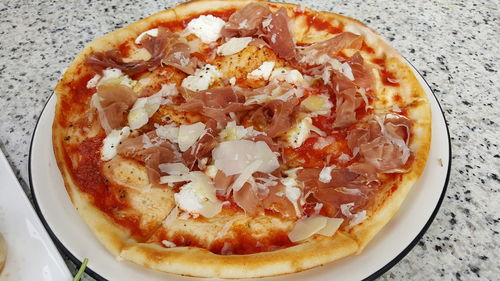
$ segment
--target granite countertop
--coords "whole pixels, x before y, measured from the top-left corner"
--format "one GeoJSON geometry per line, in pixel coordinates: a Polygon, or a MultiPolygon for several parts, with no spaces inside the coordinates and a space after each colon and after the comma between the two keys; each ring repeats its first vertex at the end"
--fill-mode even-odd
{"type": "MultiPolygon", "coordinates": [[[[451,175],[447,193],[437,216],[427,232],[410,253],[379,279],[384,280],[498,280],[500,273],[500,110],[498,104],[500,100],[500,4],[496,1],[463,0],[447,1],[427,1],[411,0],[406,3],[398,1],[321,1],[288,1],[301,3],[313,9],[337,12],[360,20],[376,30],[407,58],[423,75],[439,100],[449,124],[453,154],[451,175]]],[[[174,5],[179,1],[116,1],[7,1],[0,2],[0,144],[23,187],[28,193],[28,157],[30,141],[38,116],[57,82],[76,54],[92,40],[110,31],[174,5]]],[[[68,259],[68,266],[73,272],[75,267],[68,259]]],[[[84,280],[93,280],[87,276],[84,280]]]]}

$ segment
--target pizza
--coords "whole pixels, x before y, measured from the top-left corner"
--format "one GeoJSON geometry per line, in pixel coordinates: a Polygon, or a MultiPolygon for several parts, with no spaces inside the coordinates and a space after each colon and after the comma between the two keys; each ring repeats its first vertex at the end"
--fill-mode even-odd
{"type": "Polygon", "coordinates": [[[431,125],[430,107],[425,93],[403,58],[376,33],[358,21],[337,14],[313,11],[297,5],[259,1],[208,1],[188,2],[138,21],[95,40],[79,53],[56,87],[57,103],[53,127],[53,145],[56,158],[72,203],[100,242],[119,260],[127,260],[152,269],[188,276],[228,278],[262,277],[297,272],[360,253],[396,212],[425,166],[430,145],[431,125]]]}

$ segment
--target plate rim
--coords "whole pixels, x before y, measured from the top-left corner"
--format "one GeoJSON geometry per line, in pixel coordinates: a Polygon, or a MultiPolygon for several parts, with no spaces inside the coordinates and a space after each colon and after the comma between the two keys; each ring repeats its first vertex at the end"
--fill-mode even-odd
{"type": "MultiPolygon", "coordinates": [[[[443,185],[441,193],[435,208],[426,223],[415,237],[399,254],[386,264],[376,271],[367,277],[362,280],[364,281],[369,281],[374,280],[386,272],[402,260],[415,246],[420,240],[433,222],[437,214],[438,214],[448,188],[452,163],[452,148],[448,122],[441,105],[437,97],[427,81],[416,67],[405,57],[402,58],[404,59],[422,79],[432,94],[432,98],[436,101],[444,121],[448,143],[448,164],[445,181],[443,185]]],[[[82,261],[75,257],[56,236],[46,221],[39,206],[34,189],[31,165],[32,163],[32,151],[35,137],[41,117],[50,101],[55,95],[54,91],[46,101],[38,117],[31,137],[30,144],[28,162],[28,170],[29,186],[33,202],[34,209],[42,224],[58,249],[62,251],[77,267],[81,267],[82,261]]],[[[87,266],[84,272],[93,278],[99,281],[107,281],[107,280],[88,266],[87,266]]]]}

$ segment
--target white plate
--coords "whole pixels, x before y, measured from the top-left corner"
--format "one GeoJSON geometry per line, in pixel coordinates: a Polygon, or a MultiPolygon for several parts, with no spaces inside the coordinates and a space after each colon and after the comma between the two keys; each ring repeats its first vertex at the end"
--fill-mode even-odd
{"type": "MultiPolygon", "coordinates": [[[[421,76],[414,70],[428,96],[432,109],[432,140],[429,160],[422,176],[412,189],[400,210],[359,256],[354,256],[317,268],[289,275],[260,279],[258,280],[328,280],[334,277],[337,280],[359,280],[367,278],[371,279],[383,273],[400,260],[416,243],[431,223],[438,209],[447,185],[450,163],[450,152],[449,137],[444,117],[439,105],[431,90],[421,76]]],[[[52,151],[51,129],[56,101],[56,97],[52,95],[40,118],[32,141],[30,173],[34,197],[46,222],[47,227],[67,250],[68,254],[79,263],[85,256],[89,258],[89,273],[97,279],[122,280],[195,280],[197,278],[185,277],[149,270],[126,261],[119,262],[103,248],[80,217],[71,203],[67,194],[52,151]]]]}
{"type": "Polygon", "coordinates": [[[31,205],[27,197],[16,178],[8,162],[0,150],[0,233],[2,233],[7,243],[8,253],[4,270],[0,274],[0,281],[5,281],[10,280],[21,281],[25,280],[66,281],[71,280],[71,275],[63,260],[31,205]]]}

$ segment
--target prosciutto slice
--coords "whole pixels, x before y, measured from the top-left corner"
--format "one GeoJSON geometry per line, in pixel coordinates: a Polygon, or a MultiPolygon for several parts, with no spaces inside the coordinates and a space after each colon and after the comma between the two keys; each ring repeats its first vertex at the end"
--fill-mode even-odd
{"type": "Polygon", "coordinates": [[[408,141],[411,123],[409,119],[401,115],[391,113],[383,117],[377,116],[370,120],[367,128],[357,128],[351,131],[347,137],[349,147],[353,152],[358,152],[361,161],[364,161],[375,167],[377,171],[385,173],[402,172],[408,168],[412,160],[411,152],[408,146],[408,141]]]}
{"type": "Polygon", "coordinates": [[[302,169],[297,172],[298,180],[304,183],[304,186],[308,187],[314,198],[319,202],[328,206],[329,214],[331,216],[336,216],[341,215],[340,210],[340,205],[354,202],[355,211],[359,211],[363,209],[367,202],[367,198],[366,194],[369,193],[369,186],[358,180],[360,174],[359,174],[346,168],[337,167],[332,169],[331,174],[332,178],[330,182],[326,183],[319,181],[319,175],[322,169],[320,168],[308,168],[302,169]]]}
{"type": "Polygon", "coordinates": [[[151,183],[155,184],[159,184],[160,173],[159,164],[164,163],[174,163],[181,162],[180,154],[175,147],[167,140],[158,137],[155,131],[152,131],[145,134],[132,138],[126,139],[118,146],[117,150],[119,155],[137,160],[145,163],[145,167],[147,168],[148,176],[151,183]]]}
{"type": "Polygon", "coordinates": [[[359,52],[356,52],[355,54],[346,60],[346,64],[347,62],[351,68],[353,75],[355,79],[354,79],[353,83],[357,85],[358,87],[366,89],[371,89],[373,86],[373,78],[371,74],[370,68],[364,64],[363,58],[359,52]]]}
{"type": "Polygon", "coordinates": [[[196,112],[215,120],[223,126],[230,120],[229,113],[232,112],[237,112],[246,111],[255,107],[251,105],[243,105],[244,98],[238,95],[229,87],[222,88],[210,89],[205,91],[195,92],[189,92],[187,95],[187,101],[178,107],[179,110],[189,112],[196,112]]]}
{"type": "Polygon", "coordinates": [[[214,120],[210,120],[206,123],[205,134],[198,139],[198,141],[182,154],[182,158],[187,167],[191,170],[194,165],[196,161],[204,157],[208,156],[218,143],[217,138],[218,133],[217,124],[214,120]]]}
{"type": "Polygon", "coordinates": [[[256,187],[248,183],[245,183],[242,188],[237,191],[233,191],[233,199],[236,204],[241,208],[249,215],[256,215],[259,209],[260,205],[260,199],[256,187]]]}
{"type": "Polygon", "coordinates": [[[255,111],[250,118],[251,121],[258,126],[265,128],[265,132],[269,137],[273,138],[284,133],[292,126],[295,119],[293,117],[297,104],[298,106],[299,100],[295,97],[285,101],[281,100],[273,100],[269,102],[255,111]]]}
{"type": "Polygon", "coordinates": [[[361,104],[363,100],[360,96],[356,95],[356,91],[354,88],[350,88],[340,92],[340,93],[336,95],[336,116],[332,127],[339,128],[345,128],[355,124],[357,120],[356,115],[356,109],[358,109],[361,104]]]}
{"type": "Polygon", "coordinates": [[[262,34],[262,24],[263,20],[271,14],[271,12],[268,7],[257,3],[251,3],[232,14],[224,27],[221,32],[222,36],[227,39],[233,37],[238,37],[257,36],[262,34]]]}
{"type": "MultiPolygon", "coordinates": [[[[269,192],[267,197],[262,200],[263,208],[274,211],[280,214],[285,217],[296,217],[296,213],[294,205],[290,201],[286,196],[286,192],[285,187],[282,183],[277,184],[277,185],[269,187],[269,192]]],[[[302,211],[299,205],[300,212],[302,211]]]]}
{"type": "Polygon", "coordinates": [[[93,100],[93,104],[97,109],[101,126],[108,135],[113,129],[120,129],[126,119],[126,113],[128,113],[128,109],[134,104],[137,98],[132,89],[126,86],[114,84],[112,85],[102,85],[97,88],[97,93],[93,100]]]}
{"type": "Polygon", "coordinates": [[[360,35],[348,32],[344,32],[339,34],[334,37],[321,42],[315,43],[305,47],[300,50],[300,61],[311,65],[318,64],[318,60],[323,60],[320,58],[324,55],[327,55],[332,58],[338,55],[341,50],[346,48],[353,49],[358,49],[358,50],[362,47],[363,39],[360,35]]]}
{"type": "Polygon", "coordinates": [[[194,73],[197,66],[197,61],[196,57],[189,55],[191,54],[191,50],[188,44],[182,42],[178,42],[173,44],[170,49],[168,54],[162,61],[163,64],[172,66],[190,75],[194,73]]]}
{"type": "Polygon", "coordinates": [[[158,35],[155,37],[147,35],[141,40],[141,45],[150,52],[151,56],[150,60],[146,61],[140,60],[128,62],[124,62],[118,49],[114,49],[106,52],[96,52],[92,54],[87,58],[85,63],[97,73],[101,73],[103,69],[110,68],[116,68],[121,70],[125,73],[131,75],[146,71],[151,68],[160,65],[164,57],[168,54],[170,45],[170,44],[179,37],[164,27],[158,27],[158,35]]]}
{"type": "Polygon", "coordinates": [[[264,38],[274,52],[280,57],[286,60],[291,60],[296,58],[296,49],[295,44],[290,26],[289,22],[290,20],[288,16],[287,11],[283,6],[275,13],[271,14],[269,23],[264,29],[264,38]]]}

